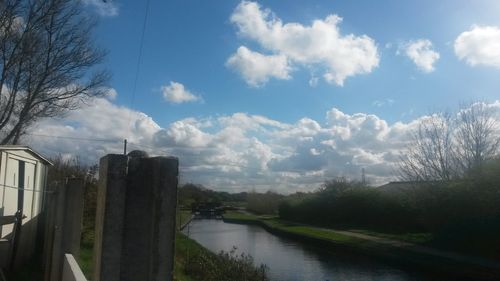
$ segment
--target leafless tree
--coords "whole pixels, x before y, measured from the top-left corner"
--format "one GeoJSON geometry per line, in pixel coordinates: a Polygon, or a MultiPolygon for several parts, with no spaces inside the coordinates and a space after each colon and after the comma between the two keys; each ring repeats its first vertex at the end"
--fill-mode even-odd
{"type": "Polygon", "coordinates": [[[95,23],[83,14],[80,1],[70,0],[5,0],[0,2],[0,144],[16,144],[29,127],[42,118],[60,116],[68,111],[79,107],[90,98],[103,94],[105,85],[109,79],[109,74],[105,71],[96,69],[105,56],[105,52],[95,47],[91,37],[95,23]]]}
{"type": "Polygon", "coordinates": [[[463,105],[457,116],[456,140],[457,144],[456,152],[460,168],[465,172],[469,171],[474,168],[480,168],[484,162],[493,158],[498,152],[500,141],[498,122],[494,115],[496,113],[483,102],[476,102],[469,105],[463,105]]]}
{"type": "Polygon", "coordinates": [[[447,113],[441,114],[434,114],[422,120],[416,130],[412,134],[410,143],[400,161],[400,172],[402,177],[407,180],[418,181],[427,181],[450,180],[457,176],[456,165],[456,158],[454,154],[453,139],[453,124],[451,116],[447,113]]]}
{"type": "Polygon", "coordinates": [[[484,163],[497,155],[500,143],[498,122],[495,116],[495,112],[483,102],[476,102],[467,105],[463,105],[457,114],[435,114],[422,120],[417,129],[412,134],[412,139],[404,151],[399,164],[399,169],[402,179],[416,181],[447,181],[461,178],[470,172],[477,169],[484,163]]]}

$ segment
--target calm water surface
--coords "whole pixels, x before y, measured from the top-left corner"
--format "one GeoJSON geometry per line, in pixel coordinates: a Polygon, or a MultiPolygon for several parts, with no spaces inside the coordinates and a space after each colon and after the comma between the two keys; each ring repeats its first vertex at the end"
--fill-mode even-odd
{"type": "MultiPolygon", "coordinates": [[[[269,233],[260,227],[256,226],[224,223],[220,220],[194,220],[189,226],[189,237],[196,240],[205,247],[218,254],[221,250],[229,251],[236,245],[237,251],[252,255],[256,264],[265,263],[269,268],[269,275],[271,280],[290,281],[298,280],[361,281],[410,281],[433,280],[432,278],[416,272],[405,271],[374,260],[357,256],[349,256],[336,254],[317,247],[309,246],[289,239],[278,237],[269,233]]],[[[188,227],[185,227],[184,234],[188,233],[188,227]]]]}

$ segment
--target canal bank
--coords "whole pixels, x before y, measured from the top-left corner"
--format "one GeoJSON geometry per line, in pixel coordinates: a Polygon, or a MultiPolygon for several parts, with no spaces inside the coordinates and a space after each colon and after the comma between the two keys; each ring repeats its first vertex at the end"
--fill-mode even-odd
{"type": "Polygon", "coordinates": [[[259,217],[247,214],[232,213],[223,217],[223,221],[227,223],[258,225],[270,233],[305,243],[336,251],[340,251],[348,253],[355,253],[362,256],[369,256],[411,270],[425,271],[444,278],[454,278],[451,280],[497,280],[500,275],[500,262],[476,257],[471,257],[459,254],[435,249],[405,242],[387,239],[345,231],[338,231],[283,221],[276,218],[267,217],[259,217]]]}
{"type": "MultiPolygon", "coordinates": [[[[440,278],[414,270],[405,270],[370,257],[352,253],[343,253],[326,249],[270,233],[261,227],[256,225],[226,223],[221,220],[207,219],[194,219],[190,225],[190,238],[194,240],[213,253],[224,252],[235,250],[236,257],[242,254],[252,257],[252,264],[256,265],[265,264],[268,269],[268,276],[271,281],[392,281],[456,281],[456,279],[440,278]]],[[[240,277],[230,280],[245,280],[240,277]]]]}
{"type": "Polygon", "coordinates": [[[240,277],[248,281],[267,281],[265,270],[259,267],[254,266],[252,262],[249,262],[240,256],[236,256],[229,252],[222,253],[219,251],[211,251],[193,239],[189,238],[189,226],[196,217],[187,211],[178,211],[177,222],[177,228],[179,229],[176,234],[175,249],[174,280],[181,281],[228,281],[239,280],[240,277]],[[182,230],[186,231],[185,235],[182,230]]]}

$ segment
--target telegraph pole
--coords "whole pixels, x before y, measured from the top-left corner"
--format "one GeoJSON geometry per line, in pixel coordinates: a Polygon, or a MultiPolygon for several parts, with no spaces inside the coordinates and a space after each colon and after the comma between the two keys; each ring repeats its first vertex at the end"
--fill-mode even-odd
{"type": "Polygon", "coordinates": [[[127,155],[127,139],[124,139],[124,148],[123,152],[124,150],[123,154],[126,155],[127,155]]]}
{"type": "Polygon", "coordinates": [[[362,184],[365,185],[366,184],[365,169],[366,168],[362,168],[362,184]]]}

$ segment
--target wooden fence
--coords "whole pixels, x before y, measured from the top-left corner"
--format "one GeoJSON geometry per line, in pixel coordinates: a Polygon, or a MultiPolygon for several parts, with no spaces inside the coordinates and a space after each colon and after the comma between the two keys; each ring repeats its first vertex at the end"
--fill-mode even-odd
{"type": "Polygon", "coordinates": [[[42,257],[44,273],[44,281],[61,281],[65,262],[65,255],[68,254],[78,257],[80,252],[80,244],[84,197],[84,183],[83,179],[67,179],[65,184],[53,186],[47,194],[45,202],[44,220],[43,251],[42,257]]]}

